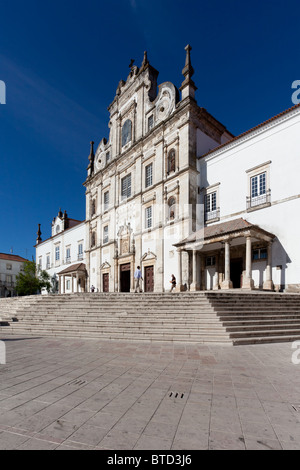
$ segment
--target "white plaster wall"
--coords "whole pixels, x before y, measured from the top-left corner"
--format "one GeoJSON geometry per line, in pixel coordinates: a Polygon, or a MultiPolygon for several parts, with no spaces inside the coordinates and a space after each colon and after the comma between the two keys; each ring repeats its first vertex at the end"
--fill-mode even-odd
{"type": "MultiPolygon", "coordinates": [[[[264,131],[233,147],[219,151],[200,160],[199,167],[201,175],[201,187],[205,187],[219,183],[220,215],[220,223],[241,217],[276,235],[276,239],[273,244],[272,261],[273,267],[272,271],[274,283],[279,276],[284,284],[294,284],[300,282],[300,256],[299,243],[300,219],[298,215],[300,211],[300,188],[299,184],[300,164],[300,144],[299,140],[300,130],[300,111],[296,110],[288,119],[283,120],[264,131]],[[248,175],[247,170],[270,161],[270,174],[271,206],[250,212],[246,211],[246,197],[248,193],[248,175]],[[282,272],[278,273],[276,266],[282,266],[282,272]]],[[[256,283],[259,275],[254,273],[256,283]]]]}
{"type": "Polygon", "coordinates": [[[81,262],[85,264],[85,240],[86,236],[85,231],[85,224],[84,222],[80,224],[44,241],[36,246],[36,263],[38,263],[41,256],[42,258],[42,269],[47,271],[51,277],[70,266],[81,262]],[[60,259],[58,263],[55,262],[55,246],[58,242],[60,245],[60,259]],[[83,246],[83,259],[78,261],[78,242],[82,242],[83,246]],[[66,264],[66,247],[70,245],[71,251],[71,262],[66,264]],[[46,269],[47,254],[50,253],[50,269],[46,269]]]}

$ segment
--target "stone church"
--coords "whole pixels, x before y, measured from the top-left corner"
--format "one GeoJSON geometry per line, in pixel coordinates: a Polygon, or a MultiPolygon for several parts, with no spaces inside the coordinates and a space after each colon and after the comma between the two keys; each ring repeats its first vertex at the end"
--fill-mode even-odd
{"type": "Polygon", "coordinates": [[[182,71],[183,79],[179,90],[170,82],[158,83],[158,72],[149,62],[146,51],[140,67],[132,64],[126,81],[122,80],[118,84],[115,97],[109,107],[109,137],[102,139],[97,148],[91,143],[86,182],[86,219],[56,233],[44,241],[38,236],[36,247],[36,260],[43,269],[47,258],[50,275],[59,277],[59,292],[90,291],[92,285],[99,292],[134,292],[134,270],[141,265],[144,292],[170,290],[171,274],[175,275],[177,282],[176,290],[225,289],[229,288],[280,290],[298,290],[300,283],[300,262],[295,215],[299,210],[299,187],[295,177],[299,169],[299,147],[300,107],[295,106],[239,136],[235,137],[205,109],[198,105],[195,97],[196,87],[193,76],[189,44],[185,49],[185,63],[182,71]],[[78,246],[81,246],[81,259],[77,258],[78,246]],[[63,238],[64,232],[69,241],[67,246],[63,238]],[[70,258],[66,264],[66,252],[70,258]]]}

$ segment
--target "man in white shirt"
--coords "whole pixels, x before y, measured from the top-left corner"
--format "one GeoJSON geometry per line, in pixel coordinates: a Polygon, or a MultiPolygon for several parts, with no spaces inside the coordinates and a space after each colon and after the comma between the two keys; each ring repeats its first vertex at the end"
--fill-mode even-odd
{"type": "Polygon", "coordinates": [[[135,284],[135,293],[137,292],[137,288],[141,293],[141,281],[143,280],[142,275],[140,268],[140,266],[137,266],[137,268],[134,274],[135,284]]]}

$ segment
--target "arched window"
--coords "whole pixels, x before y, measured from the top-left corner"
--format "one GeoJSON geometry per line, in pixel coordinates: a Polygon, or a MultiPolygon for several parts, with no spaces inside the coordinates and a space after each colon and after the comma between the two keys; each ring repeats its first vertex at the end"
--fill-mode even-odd
{"type": "Polygon", "coordinates": [[[132,140],[132,123],[130,119],[126,120],[122,128],[122,147],[132,140]]]}
{"type": "Polygon", "coordinates": [[[94,198],[91,202],[91,216],[95,215],[96,211],[96,202],[94,198]]]}
{"type": "Polygon", "coordinates": [[[168,202],[168,216],[169,220],[174,220],[176,212],[175,213],[176,207],[176,201],[175,197],[170,197],[169,201],[168,202]]]}
{"type": "Polygon", "coordinates": [[[91,234],[91,247],[94,247],[96,244],[96,234],[94,230],[91,234]]]}
{"type": "Polygon", "coordinates": [[[175,172],[176,167],[175,158],[175,150],[173,149],[171,149],[168,155],[167,169],[168,173],[175,172]]]}

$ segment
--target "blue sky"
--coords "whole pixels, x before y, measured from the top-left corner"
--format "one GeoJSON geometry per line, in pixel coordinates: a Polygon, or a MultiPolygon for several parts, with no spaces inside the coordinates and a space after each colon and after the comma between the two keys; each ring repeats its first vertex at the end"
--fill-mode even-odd
{"type": "Polygon", "coordinates": [[[192,45],[191,58],[195,73],[193,77],[197,87],[196,98],[199,105],[204,107],[236,135],[292,106],[292,82],[300,79],[299,60],[300,53],[299,27],[300,5],[297,1],[255,0],[248,2],[237,0],[220,1],[184,0],[84,0],[46,1],[26,0],[0,0],[0,79],[6,83],[6,105],[0,105],[0,252],[14,253],[31,259],[35,254],[34,247],[38,222],[41,226],[43,239],[50,237],[51,221],[60,208],[67,211],[70,217],[83,220],[85,216],[85,191],[82,185],[86,177],[90,141],[94,139],[96,147],[103,137],[108,138],[108,105],[113,101],[118,82],[128,77],[130,58],[140,67],[146,49],[150,63],[159,71],[158,82],[171,81],[179,88],[183,80],[181,72],[184,65],[186,44],[192,45]]]}

